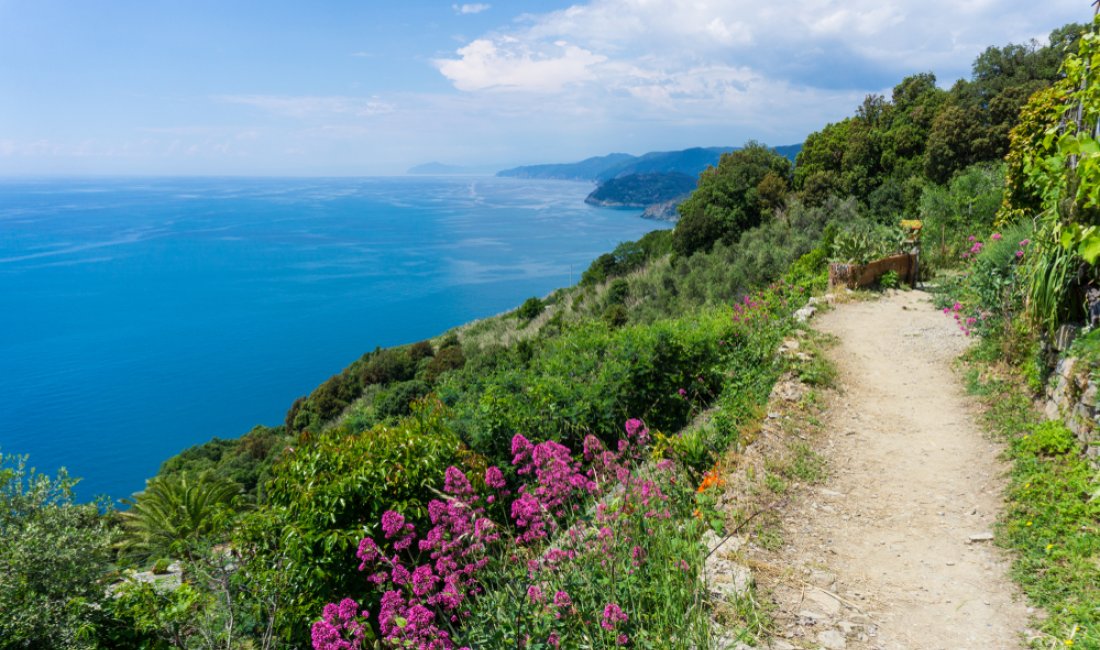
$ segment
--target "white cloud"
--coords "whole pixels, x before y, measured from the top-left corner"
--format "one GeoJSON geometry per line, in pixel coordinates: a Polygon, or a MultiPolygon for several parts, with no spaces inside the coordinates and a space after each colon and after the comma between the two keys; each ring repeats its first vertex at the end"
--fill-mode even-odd
{"type": "Polygon", "coordinates": [[[479,39],[458,50],[459,59],[436,61],[440,72],[454,83],[458,89],[468,91],[499,89],[551,92],[558,91],[569,85],[596,79],[593,66],[604,62],[608,58],[560,40],[548,45],[541,45],[538,52],[516,38],[504,38],[496,40],[479,39]]]}
{"type": "Polygon", "coordinates": [[[1022,42],[1071,21],[1090,18],[1077,0],[999,0],[771,0],[588,0],[558,11],[525,15],[500,30],[480,35],[448,57],[435,60],[436,69],[457,89],[475,97],[485,94],[485,109],[495,114],[536,110],[544,114],[539,125],[563,125],[583,107],[589,119],[621,132],[658,128],[683,133],[707,124],[711,134],[723,125],[730,126],[730,145],[755,137],[790,143],[829,122],[850,115],[866,93],[887,92],[906,75],[932,70],[943,86],[969,74],[971,61],[987,46],[1022,42]]]}
{"type": "Polygon", "coordinates": [[[459,14],[465,15],[481,13],[490,9],[491,5],[483,3],[469,3],[460,5],[456,4],[452,5],[454,11],[459,14]]]}
{"type": "Polygon", "coordinates": [[[435,62],[440,71],[460,90],[481,90],[502,86],[541,91],[580,82],[604,84],[623,66],[640,69],[658,66],[663,72],[750,67],[760,75],[823,88],[876,88],[885,80],[932,69],[940,73],[946,83],[968,72],[971,59],[987,46],[1018,42],[1074,19],[1088,19],[1077,0],[1049,0],[1040,5],[1022,0],[901,0],[885,3],[880,0],[774,0],[765,4],[756,0],[593,0],[558,11],[521,17],[518,27],[484,35],[456,52],[456,56],[435,62]],[[567,81],[543,82],[535,77],[549,70],[567,81]],[[570,52],[550,53],[560,43],[569,43],[570,52]]]}

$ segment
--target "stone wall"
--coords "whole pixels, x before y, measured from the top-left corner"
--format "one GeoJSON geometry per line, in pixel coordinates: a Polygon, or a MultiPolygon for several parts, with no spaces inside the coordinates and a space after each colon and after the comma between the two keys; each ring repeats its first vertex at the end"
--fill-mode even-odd
{"type": "Polygon", "coordinates": [[[1045,409],[1045,414],[1048,419],[1062,418],[1067,427],[1074,432],[1086,450],[1087,455],[1096,463],[1100,463],[1100,409],[1097,405],[1098,397],[1098,381],[1092,377],[1091,366],[1077,358],[1069,357],[1060,359],[1047,385],[1045,409]]]}

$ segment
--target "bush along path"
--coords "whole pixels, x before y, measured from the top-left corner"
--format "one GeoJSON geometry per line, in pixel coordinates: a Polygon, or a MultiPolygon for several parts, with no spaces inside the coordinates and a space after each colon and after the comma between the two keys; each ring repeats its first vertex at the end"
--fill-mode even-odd
{"type": "Polygon", "coordinates": [[[838,372],[835,391],[829,391],[818,431],[809,426],[799,434],[824,457],[828,477],[778,507],[775,525],[750,538],[747,562],[757,569],[758,599],[774,603],[765,626],[770,648],[1024,648],[1029,611],[1009,577],[1008,561],[993,543],[993,532],[1001,512],[1007,467],[1001,459],[1002,448],[983,434],[951,364],[971,340],[933,307],[926,293],[897,291],[879,300],[846,303],[819,317],[814,326],[836,340],[829,354],[838,372]]]}

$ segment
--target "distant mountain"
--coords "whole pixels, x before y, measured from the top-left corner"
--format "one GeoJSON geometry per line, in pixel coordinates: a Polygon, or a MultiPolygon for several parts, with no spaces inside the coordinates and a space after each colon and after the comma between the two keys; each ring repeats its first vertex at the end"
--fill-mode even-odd
{"type": "Polygon", "coordinates": [[[669,173],[647,173],[629,174],[611,179],[601,184],[585,199],[586,203],[603,207],[646,208],[654,204],[683,200],[696,188],[696,177],[678,172],[669,173]]]}
{"type": "Polygon", "coordinates": [[[458,175],[481,174],[492,173],[492,168],[451,165],[438,162],[430,162],[424,164],[418,165],[408,169],[406,173],[410,175],[458,175]]]}
{"type": "Polygon", "coordinates": [[[593,157],[576,163],[558,164],[548,164],[518,167],[497,172],[497,176],[505,177],[593,181],[600,177],[605,171],[638,158],[629,154],[613,153],[605,156],[593,157]]]}
{"type": "Polygon", "coordinates": [[[680,151],[662,152],[652,152],[623,163],[600,174],[595,180],[602,182],[621,176],[636,174],[661,173],[678,173],[696,177],[706,168],[717,164],[722,154],[737,150],[732,147],[712,147],[710,148],[692,148],[680,151]]]}
{"type": "MultiPolygon", "coordinates": [[[[678,220],[677,206],[694,191],[700,173],[708,167],[717,165],[722,155],[739,149],[734,147],[697,147],[678,151],[652,152],[639,156],[617,153],[591,158],[575,163],[522,166],[497,172],[497,176],[506,177],[592,181],[599,185],[585,200],[587,204],[605,207],[645,208],[642,217],[672,221],[678,220]]],[[[802,147],[801,143],[772,148],[779,154],[793,161],[802,147]]]]}
{"type": "MultiPolygon", "coordinates": [[[[666,173],[677,173],[695,177],[709,166],[716,165],[722,154],[735,151],[736,147],[697,147],[678,151],[652,152],[640,156],[618,153],[588,159],[575,163],[523,166],[497,172],[497,176],[510,177],[593,181],[599,183],[620,177],[635,174],[666,173]]],[[[775,151],[793,161],[802,144],[775,147],[775,151]]]]}
{"type": "Polygon", "coordinates": [[[794,163],[798,154],[801,150],[803,145],[800,142],[799,144],[787,145],[773,147],[773,150],[783,156],[788,158],[793,163],[794,163]]]}

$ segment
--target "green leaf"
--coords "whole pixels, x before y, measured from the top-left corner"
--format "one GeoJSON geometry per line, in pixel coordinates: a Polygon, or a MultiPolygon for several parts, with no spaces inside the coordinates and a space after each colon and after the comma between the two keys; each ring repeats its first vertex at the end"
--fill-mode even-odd
{"type": "Polygon", "coordinates": [[[1093,231],[1084,236],[1078,247],[1078,254],[1087,262],[1091,265],[1096,263],[1097,259],[1100,259],[1100,234],[1093,231]]]}

